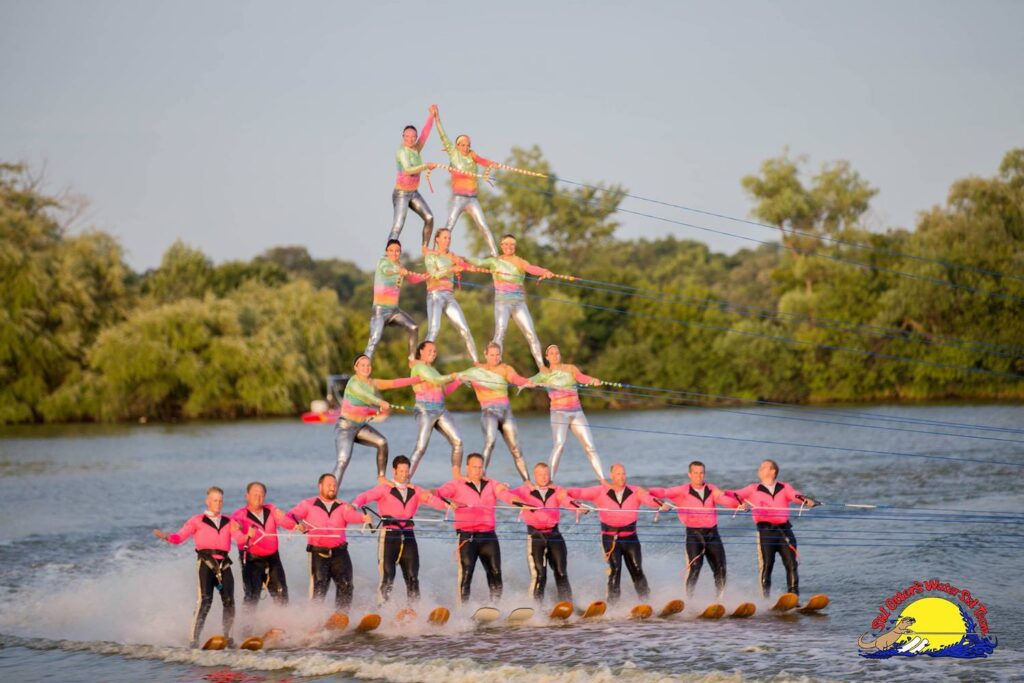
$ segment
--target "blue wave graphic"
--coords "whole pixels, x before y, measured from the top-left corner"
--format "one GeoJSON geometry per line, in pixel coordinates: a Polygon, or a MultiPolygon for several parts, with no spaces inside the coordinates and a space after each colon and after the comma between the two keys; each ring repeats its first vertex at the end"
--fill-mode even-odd
{"type": "Polygon", "coordinates": [[[904,652],[898,651],[905,643],[894,646],[888,649],[869,653],[861,652],[861,657],[873,659],[886,659],[892,657],[912,657],[924,655],[931,657],[950,657],[967,659],[984,658],[992,654],[998,643],[997,639],[983,636],[977,633],[977,626],[969,613],[959,606],[962,615],[965,620],[967,633],[960,642],[946,647],[940,650],[917,653],[904,652]]]}

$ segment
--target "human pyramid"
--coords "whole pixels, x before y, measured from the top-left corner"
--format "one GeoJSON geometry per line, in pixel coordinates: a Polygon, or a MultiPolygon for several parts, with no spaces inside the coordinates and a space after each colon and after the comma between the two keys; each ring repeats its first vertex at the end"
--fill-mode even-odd
{"type": "Polygon", "coordinates": [[[572,603],[566,544],[558,528],[563,508],[578,515],[597,511],[608,570],[607,601],[619,599],[623,561],[642,600],[649,595],[637,529],[640,508],[676,509],[686,529],[686,591],[691,596],[706,556],[720,597],[726,585],[725,551],[717,529],[717,507],[752,509],[757,528],[761,587],[767,599],[776,553],[785,565],[788,593],[798,594],[796,540],[789,522],[790,503],[813,507],[818,502],[777,479],[779,466],[766,459],[758,469],[758,482],[733,492],[705,483],[705,464],[695,460],[688,468],[689,483],[675,487],[646,489],[628,484],[624,465],[613,464],[607,480],[576,388],[604,383],[562,360],[558,345],[549,345],[543,352],[526,302],[525,277],[573,279],[532,264],[516,255],[516,237],[504,234],[498,250],[477,198],[478,178],[489,179],[493,169],[537,175],[483,158],[471,149],[469,135],[457,135],[454,146],[444,131],[437,106],[432,104],[423,132],[406,125],[396,157],[397,177],[393,194],[394,218],[383,258],[376,264],[369,339],[364,352],[355,358],[335,426],[336,466],[319,477],[317,495],[300,502],[288,512],[265,502],[266,485],[251,481],[246,490],[246,504],[229,517],[221,514],[224,490],[209,487],[205,511],[190,518],[175,535],[154,529],[155,536],[176,545],[194,536],[200,595],[190,631],[190,642],[196,647],[216,589],[221,591],[225,637],[230,639],[234,615],[234,584],[229,553],[232,541],[237,543],[246,605],[255,609],[265,588],[277,602],[288,603],[287,583],[279,554],[279,528],[306,534],[312,597],[323,602],[333,581],[337,610],[348,609],[353,596],[353,569],[346,536],[348,524],[378,525],[379,602],[389,601],[398,567],[402,572],[410,605],[419,600],[419,558],[414,529],[419,504],[453,511],[457,544],[459,601],[468,602],[476,563],[483,565],[492,602],[501,598],[503,577],[495,511],[503,504],[519,508],[527,533],[526,554],[534,600],[544,601],[548,567],[553,571],[558,601],[572,603]],[[544,389],[549,396],[553,443],[548,463],[539,462],[529,477],[508,396],[509,385],[544,389]],[[494,288],[494,334],[480,363],[474,338],[455,295],[455,280],[467,271],[491,274],[494,288]],[[402,454],[392,460],[392,478],[386,478],[389,442],[374,426],[394,409],[379,392],[408,386],[414,388],[417,437],[409,458],[402,454]],[[433,233],[433,214],[418,190],[420,178],[441,165],[423,161],[420,154],[435,123],[449,162],[452,191],[446,226],[433,233]],[[463,458],[464,441],[445,407],[445,397],[465,383],[472,387],[480,404],[484,448],[463,458]],[[372,378],[372,356],[387,326],[401,326],[408,334],[410,377],[390,379],[372,378]],[[452,480],[433,490],[410,483],[436,429],[450,443],[452,480]],[[377,483],[347,503],[336,496],[356,443],[376,449],[377,483]],[[569,430],[578,438],[600,485],[565,489],[554,482],[569,430]],[[443,315],[455,326],[474,365],[443,375],[434,366],[437,339],[443,315]],[[510,317],[525,336],[539,372],[527,379],[501,358],[510,317]],[[402,266],[400,237],[410,208],[423,219],[422,244],[425,273],[411,272],[402,266]],[[451,252],[452,233],[461,214],[468,213],[482,233],[491,255],[481,259],[451,252]],[[418,324],[399,305],[401,285],[426,282],[428,320],[425,340],[420,342],[418,324]],[[500,431],[523,483],[515,488],[485,476],[500,431]]]}

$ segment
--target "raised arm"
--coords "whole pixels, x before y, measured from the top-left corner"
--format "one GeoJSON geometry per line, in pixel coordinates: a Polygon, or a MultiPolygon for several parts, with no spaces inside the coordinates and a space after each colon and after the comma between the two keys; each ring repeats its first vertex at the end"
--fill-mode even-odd
{"type": "Polygon", "coordinates": [[[453,156],[456,150],[449,139],[443,127],[439,111],[436,107],[433,107],[433,119],[436,124],[440,140],[443,147],[450,157],[453,156]]]}
{"type": "Polygon", "coordinates": [[[422,151],[423,148],[430,135],[434,121],[434,112],[432,107],[427,119],[421,131],[415,146],[418,151],[422,151]]]}

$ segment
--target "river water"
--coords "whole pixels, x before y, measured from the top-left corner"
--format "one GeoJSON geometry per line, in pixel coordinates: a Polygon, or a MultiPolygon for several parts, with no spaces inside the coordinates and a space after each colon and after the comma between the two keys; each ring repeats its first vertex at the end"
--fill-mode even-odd
{"type": "MultiPolygon", "coordinates": [[[[487,595],[481,570],[476,573],[473,604],[456,609],[455,539],[446,524],[420,524],[422,614],[437,604],[453,608],[452,620],[444,628],[393,625],[394,606],[381,609],[385,625],[372,635],[312,636],[282,650],[204,652],[187,649],[187,628],[196,599],[192,545],[172,547],[151,537],[153,527],[176,530],[187,517],[202,510],[205,488],[213,483],[226,489],[226,513],[242,505],[244,484],[256,478],[269,485],[268,502],[287,507],[315,493],[316,476],[334,466],[331,425],[304,425],[296,420],[172,425],[33,427],[0,430],[0,680],[111,681],[562,681],[928,680],[1019,681],[1024,670],[1024,587],[1019,574],[1023,557],[1024,409],[1018,406],[848,406],[832,411],[759,409],[739,413],[696,409],[590,414],[604,463],[624,462],[631,482],[648,486],[682,484],[689,459],[705,461],[709,481],[732,489],[755,481],[758,461],[771,456],[782,464],[781,479],[829,504],[793,518],[799,549],[802,594],[827,593],[833,602],[820,617],[770,615],[756,588],[757,563],[750,515],[720,515],[730,571],[726,607],[751,599],[760,607],[753,619],[709,621],[694,618],[714,597],[708,568],[681,618],[632,623],[624,617],[637,598],[624,571],[622,600],[603,621],[553,626],[540,619],[524,627],[473,628],[468,615],[487,595]],[[999,645],[989,658],[969,660],[925,657],[872,660],[858,656],[857,644],[887,598],[919,581],[935,578],[968,590],[988,608],[988,624],[999,645]],[[841,507],[845,503],[891,506],[872,509],[841,507]]],[[[681,595],[682,528],[672,513],[645,514],[639,528],[654,606],[681,595]]],[[[281,626],[290,634],[303,634],[322,622],[328,608],[309,602],[304,540],[283,537],[282,552],[293,600],[286,609],[263,602],[253,629],[281,626]]],[[[578,604],[604,598],[605,570],[593,520],[562,520],[570,551],[569,570],[578,604]]],[[[502,610],[530,604],[522,524],[508,511],[499,514],[505,588],[502,610]]],[[[356,590],[352,616],[376,610],[376,536],[352,533],[356,590]]],[[[546,459],[551,437],[547,415],[518,418],[527,460],[546,459]]],[[[347,500],[374,482],[373,453],[358,448],[340,493],[347,500]]],[[[577,444],[571,440],[556,480],[566,486],[591,485],[592,475],[577,444]]],[[[445,441],[436,435],[416,481],[431,486],[443,483],[449,470],[445,441]]],[[[413,441],[413,419],[396,415],[380,426],[396,453],[407,452],[413,441]]],[[[508,452],[499,444],[488,476],[510,482],[516,478],[508,452]]],[[[476,414],[455,416],[471,451],[482,441],[476,414]]],[[[219,631],[220,609],[216,600],[203,637],[219,631]]],[[[774,592],[785,580],[777,565],[774,592]]],[[[405,597],[400,576],[394,596],[405,597]]]]}

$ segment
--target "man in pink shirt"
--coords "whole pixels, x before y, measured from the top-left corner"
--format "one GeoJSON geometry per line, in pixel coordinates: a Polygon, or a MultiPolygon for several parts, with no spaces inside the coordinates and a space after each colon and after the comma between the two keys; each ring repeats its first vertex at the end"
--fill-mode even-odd
{"type": "Polygon", "coordinates": [[[378,563],[380,578],[378,596],[381,603],[387,602],[393,589],[396,573],[396,565],[400,565],[406,586],[408,602],[413,603],[417,602],[420,594],[418,578],[419,563],[418,548],[414,531],[414,517],[421,501],[439,509],[447,509],[446,505],[430,492],[410,484],[410,459],[402,454],[393,459],[394,484],[381,484],[358,495],[352,505],[365,511],[368,503],[375,501],[382,524],[379,534],[378,563]]]}
{"type": "Polygon", "coordinates": [[[753,511],[752,516],[757,528],[759,569],[763,596],[767,598],[770,594],[771,578],[776,552],[780,557],[787,572],[787,591],[799,595],[797,542],[789,520],[789,505],[794,502],[811,507],[818,505],[818,501],[803,495],[787,483],[777,481],[779,466],[774,460],[766,459],[760,465],[758,471],[759,481],[732,493],[742,504],[740,509],[753,511]]]}
{"type": "Polygon", "coordinates": [[[246,486],[246,504],[231,515],[231,519],[239,525],[246,538],[245,542],[238,545],[244,594],[243,604],[249,608],[256,608],[265,585],[275,602],[282,605],[288,603],[288,591],[284,569],[279,555],[278,528],[293,529],[296,525],[279,507],[265,503],[266,487],[262,482],[254,481],[246,486]]]}
{"type": "Polygon", "coordinates": [[[239,526],[221,513],[223,505],[223,489],[212,485],[206,492],[206,511],[189,518],[178,532],[169,534],[159,528],[153,531],[154,536],[177,546],[193,536],[197,555],[197,577],[199,597],[190,630],[190,647],[198,647],[199,638],[213,599],[214,588],[220,591],[223,610],[223,623],[224,635],[229,641],[234,619],[234,585],[229,555],[232,538],[241,545],[246,542],[239,526]]]}
{"type": "Polygon", "coordinates": [[[474,570],[478,558],[484,567],[492,601],[500,600],[503,585],[502,581],[500,547],[495,530],[496,524],[495,508],[498,500],[514,505],[518,501],[508,492],[506,484],[483,478],[484,458],[480,453],[470,453],[466,460],[466,478],[449,481],[432,493],[437,496],[451,501],[456,507],[454,524],[458,540],[459,570],[458,579],[461,602],[469,601],[474,570]]]}
{"type": "Polygon", "coordinates": [[[679,518],[686,530],[685,542],[686,560],[685,581],[687,598],[692,597],[705,557],[707,558],[713,573],[717,593],[720,600],[726,585],[726,558],[722,541],[717,528],[717,504],[736,509],[739,503],[736,498],[715,486],[705,482],[705,465],[699,461],[693,461],[688,466],[689,484],[670,488],[651,487],[648,493],[657,498],[670,500],[677,510],[679,518]]]}
{"type": "Polygon", "coordinates": [[[546,463],[538,463],[533,471],[535,485],[528,482],[510,492],[519,500],[535,509],[523,509],[521,519],[527,526],[528,535],[526,549],[531,578],[530,591],[537,602],[543,602],[546,584],[548,565],[553,571],[559,601],[572,601],[572,592],[567,573],[567,548],[558,526],[562,507],[572,510],[581,509],[571,501],[565,489],[551,482],[550,469],[546,463]]]}
{"type": "Polygon", "coordinates": [[[332,581],[336,584],[336,609],[347,609],[351,603],[353,594],[352,565],[346,538],[346,528],[349,523],[369,523],[369,515],[360,513],[352,506],[337,498],[337,481],[332,473],[324,473],[318,479],[319,495],[302,501],[287,514],[296,524],[296,528],[307,534],[308,542],[306,549],[310,556],[310,596],[319,601],[325,598],[332,581]]]}
{"type": "Polygon", "coordinates": [[[640,487],[628,486],[626,471],[622,464],[613,464],[610,469],[611,483],[587,488],[567,488],[568,495],[573,499],[594,501],[597,505],[601,524],[602,544],[609,567],[608,590],[608,602],[616,602],[620,596],[621,568],[624,560],[640,599],[646,600],[649,595],[649,586],[642,568],[642,554],[636,527],[640,505],[658,508],[662,505],[640,487]]]}

